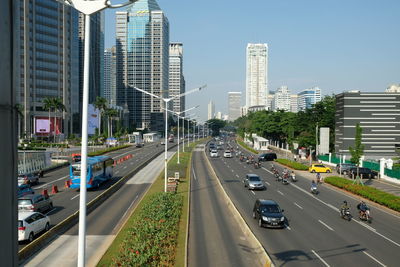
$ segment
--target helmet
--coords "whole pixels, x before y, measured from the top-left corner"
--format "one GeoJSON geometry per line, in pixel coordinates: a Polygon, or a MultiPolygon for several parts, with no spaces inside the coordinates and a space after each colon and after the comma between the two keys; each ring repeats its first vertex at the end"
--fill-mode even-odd
{"type": "Polygon", "coordinates": [[[345,200],[342,202],[347,205],[347,201],[345,200]]]}

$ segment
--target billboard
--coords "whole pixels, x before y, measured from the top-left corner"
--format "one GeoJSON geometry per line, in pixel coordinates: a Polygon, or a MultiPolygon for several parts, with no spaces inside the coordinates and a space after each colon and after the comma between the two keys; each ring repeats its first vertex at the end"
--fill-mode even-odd
{"type": "Polygon", "coordinates": [[[89,104],[88,107],[88,134],[90,135],[94,135],[96,131],[96,128],[99,128],[99,110],[95,108],[93,104],[89,104]]]}
{"type": "Polygon", "coordinates": [[[42,119],[44,118],[36,118],[36,133],[46,134],[50,133],[50,123],[48,119],[49,118],[42,119]]]}
{"type": "Polygon", "coordinates": [[[50,117],[50,121],[49,122],[49,117],[42,116],[38,116],[34,118],[35,122],[34,124],[35,128],[35,133],[40,136],[47,136],[57,134],[57,135],[61,134],[62,124],[62,118],[55,117],[50,117]]]}

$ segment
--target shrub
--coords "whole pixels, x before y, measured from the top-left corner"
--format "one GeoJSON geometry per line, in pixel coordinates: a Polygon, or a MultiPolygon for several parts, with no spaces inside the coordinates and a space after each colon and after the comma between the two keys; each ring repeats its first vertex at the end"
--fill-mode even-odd
{"type": "Polygon", "coordinates": [[[345,190],[361,196],[375,202],[397,211],[400,211],[400,197],[394,195],[377,189],[373,187],[357,184],[353,184],[354,181],[335,176],[331,176],[324,179],[327,183],[335,186],[345,190]]]}
{"type": "Polygon", "coordinates": [[[252,148],[245,144],[242,140],[238,139],[237,140],[237,141],[239,144],[240,145],[247,150],[248,150],[256,154],[260,153],[256,150],[252,148]]]}
{"type": "Polygon", "coordinates": [[[112,260],[116,266],[173,266],[175,258],[175,249],[178,232],[179,223],[182,211],[183,200],[182,195],[170,193],[155,193],[145,202],[134,223],[134,227],[130,228],[126,239],[121,243],[120,252],[117,257],[112,260]]]}
{"type": "Polygon", "coordinates": [[[293,161],[286,159],[279,158],[275,160],[284,165],[294,169],[297,170],[307,170],[310,168],[306,165],[302,164],[298,162],[293,161]]]}
{"type": "Polygon", "coordinates": [[[120,145],[122,146],[118,146],[109,148],[88,153],[88,156],[97,156],[102,155],[106,153],[114,151],[125,148],[130,146],[132,145],[120,145]]]}

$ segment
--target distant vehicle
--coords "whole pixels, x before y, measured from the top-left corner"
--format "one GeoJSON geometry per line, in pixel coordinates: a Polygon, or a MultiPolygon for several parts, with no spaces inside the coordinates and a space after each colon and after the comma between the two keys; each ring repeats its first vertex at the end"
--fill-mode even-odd
{"type": "Polygon", "coordinates": [[[160,144],[163,145],[165,145],[165,141],[163,139],[160,144]]]}
{"type": "MultiPolygon", "coordinates": [[[[375,172],[368,168],[363,167],[359,167],[358,173],[361,179],[366,178],[370,179],[375,178],[377,174],[375,172]]],[[[348,172],[348,176],[351,178],[355,178],[357,174],[357,167],[352,167],[354,168],[350,168],[348,172]]]]}
{"type": "MultiPolygon", "coordinates": [[[[114,160],[107,156],[97,156],[93,157],[88,157],[87,160],[88,171],[87,172],[87,188],[91,188],[98,187],[104,182],[110,179],[113,175],[113,166],[114,160]]],[[[71,183],[70,188],[76,189],[80,188],[81,163],[70,164],[70,177],[71,183]]]]}
{"type": "Polygon", "coordinates": [[[54,209],[53,208],[53,203],[49,196],[38,195],[34,195],[30,194],[32,195],[28,195],[18,198],[18,210],[23,211],[36,211],[41,212],[54,209]]]}
{"type": "Polygon", "coordinates": [[[174,136],[172,133],[168,138],[168,142],[173,143],[174,141],[174,136]]]}
{"type": "Polygon", "coordinates": [[[258,159],[261,161],[272,161],[276,159],[277,159],[277,157],[276,153],[270,152],[268,153],[263,153],[258,156],[258,159]]]}
{"type": "Polygon", "coordinates": [[[232,158],[232,156],[231,151],[227,150],[224,152],[224,158],[232,158]]]}
{"type": "Polygon", "coordinates": [[[309,168],[309,172],[314,173],[330,173],[333,171],[330,168],[325,166],[321,164],[312,164],[309,168]]]}
{"type": "Polygon", "coordinates": [[[29,186],[31,185],[26,184],[22,184],[18,186],[17,192],[17,196],[18,198],[22,197],[26,195],[34,194],[35,193],[33,189],[29,186]]]}
{"type": "Polygon", "coordinates": [[[211,149],[210,156],[211,158],[215,158],[218,157],[218,151],[214,149],[212,151],[211,149]]]}
{"type": "Polygon", "coordinates": [[[244,182],[244,186],[246,189],[246,186],[249,190],[253,190],[257,189],[261,190],[265,189],[265,186],[259,176],[255,174],[247,174],[243,181],[244,182]]]}
{"type": "Polygon", "coordinates": [[[258,220],[259,228],[264,226],[274,228],[285,228],[285,218],[283,214],[284,210],[280,208],[278,204],[273,200],[257,199],[254,205],[253,212],[253,218],[258,220]]]}
{"type": "Polygon", "coordinates": [[[347,175],[350,169],[356,167],[356,165],[349,163],[339,163],[341,164],[337,164],[336,169],[336,171],[337,173],[347,175]]]}
{"type": "Polygon", "coordinates": [[[222,145],[219,144],[215,147],[217,147],[217,150],[222,150],[222,145]]]}
{"type": "Polygon", "coordinates": [[[23,241],[27,240],[29,242],[33,242],[35,235],[36,235],[42,232],[47,232],[50,228],[50,221],[49,217],[42,214],[38,212],[18,212],[18,241],[23,241]]]}
{"type": "Polygon", "coordinates": [[[119,143],[117,139],[113,137],[108,137],[110,138],[107,138],[105,143],[106,143],[107,146],[118,146],[119,144],[119,143]]]}
{"type": "Polygon", "coordinates": [[[210,143],[209,145],[209,149],[210,153],[212,150],[216,150],[217,148],[215,144],[214,143],[210,143]]]}
{"type": "Polygon", "coordinates": [[[79,153],[75,153],[71,155],[72,159],[72,162],[77,162],[81,161],[81,154],[79,153]]]}
{"type": "Polygon", "coordinates": [[[39,182],[39,176],[36,174],[30,173],[28,174],[22,174],[18,175],[18,185],[25,184],[33,185],[34,184],[38,184],[39,182]]]}
{"type": "Polygon", "coordinates": [[[144,143],[136,143],[135,146],[139,148],[143,147],[144,145],[144,143]]]}

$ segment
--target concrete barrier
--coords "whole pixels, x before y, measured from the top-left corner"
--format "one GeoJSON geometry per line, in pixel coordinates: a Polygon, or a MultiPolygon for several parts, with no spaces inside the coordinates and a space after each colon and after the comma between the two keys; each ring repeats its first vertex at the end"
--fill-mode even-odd
{"type": "Polygon", "coordinates": [[[219,187],[226,202],[228,208],[232,214],[237,223],[243,231],[249,242],[253,245],[255,249],[255,253],[256,253],[260,256],[259,259],[261,266],[274,266],[267,252],[251,230],[230,198],[227,194],[221,183],[210,162],[206,154],[203,150],[203,154],[206,160],[208,166],[212,174],[217,181],[219,187]]]}
{"type": "MultiPolygon", "coordinates": [[[[44,247],[50,242],[58,237],[74,226],[78,222],[79,218],[79,211],[75,212],[61,222],[54,226],[47,232],[43,234],[39,237],[23,248],[18,252],[18,256],[19,264],[23,264],[26,260],[44,247]]],[[[124,185],[126,181],[148,164],[161,154],[164,153],[164,150],[157,153],[134,169],[92,200],[87,204],[87,214],[88,214],[99,206],[107,199],[117,191],[124,185]]],[[[177,146],[176,144],[168,148],[169,150],[177,146]]]]}

